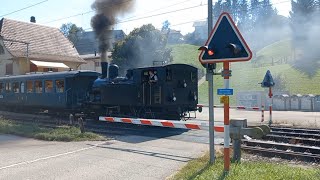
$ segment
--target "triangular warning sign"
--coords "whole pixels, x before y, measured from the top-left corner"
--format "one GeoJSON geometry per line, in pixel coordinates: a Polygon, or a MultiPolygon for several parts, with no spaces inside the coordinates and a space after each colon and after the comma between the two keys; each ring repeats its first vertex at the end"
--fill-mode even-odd
{"type": "Polygon", "coordinates": [[[226,62],[249,61],[252,57],[252,53],[250,49],[246,43],[240,32],[233,21],[231,17],[227,12],[223,12],[220,16],[213,29],[210,36],[207,41],[205,47],[201,49],[202,51],[200,55],[199,54],[199,59],[202,64],[222,62],[226,62]]]}
{"type": "Polygon", "coordinates": [[[273,87],[275,84],[272,76],[270,70],[268,70],[265,75],[263,80],[261,84],[262,87],[273,87]]]}

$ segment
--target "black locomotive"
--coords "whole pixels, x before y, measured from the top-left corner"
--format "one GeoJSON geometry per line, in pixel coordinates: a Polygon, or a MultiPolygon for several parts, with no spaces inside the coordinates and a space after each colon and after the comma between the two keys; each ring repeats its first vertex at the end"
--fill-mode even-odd
{"type": "Polygon", "coordinates": [[[15,110],[46,111],[50,113],[63,113],[67,114],[82,113],[87,115],[100,116],[135,117],[156,119],[161,118],[178,120],[183,118],[190,117],[190,113],[197,110],[198,97],[197,68],[184,64],[171,64],[162,66],[128,69],[125,77],[118,77],[118,66],[113,64],[102,63],[102,74],[92,71],[71,71],[61,72],[39,73],[24,75],[4,77],[0,77],[0,108],[15,110]]]}
{"type": "Polygon", "coordinates": [[[118,66],[110,64],[109,69],[109,77],[107,78],[101,77],[94,82],[90,102],[90,109],[96,109],[95,112],[102,111],[100,114],[105,114],[109,116],[126,116],[150,118],[180,119],[184,117],[189,117],[189,112],[197,110],[198,96],[197,68],[184,64],[172,64],[163,66],[132,69],[127,70],[127,73],[125,77],[118,77],[118,66]]]}

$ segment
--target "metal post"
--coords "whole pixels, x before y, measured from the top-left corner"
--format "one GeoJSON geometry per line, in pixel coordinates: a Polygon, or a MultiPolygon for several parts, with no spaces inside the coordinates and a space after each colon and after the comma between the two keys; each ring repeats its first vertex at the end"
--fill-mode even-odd
{"type": "MultiPolygon", "coordinates": [[[[230,125],[229,118],[229,98],[227,98],[227,99],[224,103],[224,171],[227,172],[229,171],[230,167],[230,143],[229,145],[230,137],[230,132],[229,123],[230,125]]],[[[229,67],[229,62],[223,62],[224,71],[224,87],[225,89],[229,89],[229,72],[230,74],[229,67]]]]}
{"type": "Polygon", "coordinates": [[[272,87],[269,87],[269,104],[270,102],[269,107],[269,113],[270,111],[269,120],[269,126],[271,126],[272,122],[272,95],[273,97],[272,91],[272,87]]]}
{"type": "Polygon", "coordinates": [[[212,17],[213,19],[212,14],[212,0],[208,0],[208,39],[210,36],[210,34],[213,27],[213,22],[212,17]]]}
{"type": "MultiPolygon", "coordinates": [[[[214,97],[213,90],[214,86],[213,77],[213,69],[210,69],[208,65],[207,70],[207,77],[208,85],[209,91],[208,89],[209,97],[209,140],[210,158],[210,163],[214,163],[215,162],[215,158],[214,139],[214,97]]],[[[208,38],[210,37],[210,33],[213,27],[212,22],[212,0],[208,0],[208,38]]]]}
{"type": "Polygon", "coordinates": [[[264,104],[262,104],[261,107],[261,122],[264,122],[264,104]]]}
{"type": "Polygon", "coordinates": [[[212,69],[211,71],[208,67],[207,72],[207,79],[209,86],[209,91],[208,89],[209,97],[209,134],[210,158],[210,163],[214,163],[215,159],[214,139],[214,101],[213,86],[214,88],[213,81],[213,76],[212,69]]]}

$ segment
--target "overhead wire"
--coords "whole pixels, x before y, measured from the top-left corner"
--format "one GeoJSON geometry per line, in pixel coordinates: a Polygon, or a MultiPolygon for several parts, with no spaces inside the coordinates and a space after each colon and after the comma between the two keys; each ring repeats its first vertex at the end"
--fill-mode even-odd
{"type": "Polygon", "coordinates": [[[36,6],[48,1],[49,0],[45,0],[40,2],[39,2],[26,7],[19,9],[14,11],[0,16],[1,17],[2,17],[13,14],[26,9],[36,6]]]}
{"type": "MultiPolygon", "coordinates": [[[[189,7],[176,10],[170,11],[165,12],[142,17],[128,20],[122,21],[119,22],[114,24],[115,25],[123,23],[125,23],[142,19],[150,18],[151,17],[158,16],[162,15],[176,12],[185,10],[190,9],[207,5],[202,3],[199,5],[191,6],[189,7]]],[[[176,26],[190,23],[198,21],[201,21],[199,20],[195,20],[193,21],[184,22],[177,24],[173,24],[169,26],[176,26]]],[[[282,1],[275,3],[273,3],[269,5],[268,6],[270,6],[287,2],[290,2],[290,0],[284,0],[286,1],[282,1]]],[[[253,8],[249,8],[245,11],[248,11],[260,8],[267,7],[267,6],[258,6],[260,7],[253,8]]],[[[85,31],[90,30],[92,30],[91,26],[90,28],[86,28],[82,29],[85,31]]],[[[204,18],[200,20],[205,20],[208,18],[204,18]]],[[[214,16],[212,17],[216,18],[219,16],[214,16]]],[[[129,0],[125,2],[128,2],[133,0],[129,0]]],[[[233,14],[235,13],[231,13],[229,14],[233,14]]],[[[241,10],[244,11],[246,10],[241,10]]],[[[55,21],[57,21],[56,19],[55,21]]]]}

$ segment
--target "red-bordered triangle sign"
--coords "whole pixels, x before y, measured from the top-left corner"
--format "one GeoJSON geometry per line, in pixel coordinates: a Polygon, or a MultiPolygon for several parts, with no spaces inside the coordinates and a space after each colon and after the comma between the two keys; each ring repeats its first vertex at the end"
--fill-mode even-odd
{"type": "Polygon", "coordinates": [[[242,36],[240,32],[233,21],[231,17],[227,12],[223,12],[219,17],[205,45],[205,48],[202,48],[202,51],[199,56],[199,61],[203,64],[208,64],[220,62],[230,62],[247,61],[252,58],[252,53],[249,47],[242,36]]]}

